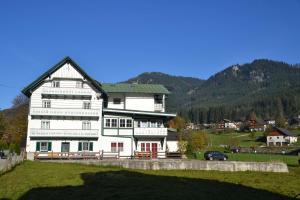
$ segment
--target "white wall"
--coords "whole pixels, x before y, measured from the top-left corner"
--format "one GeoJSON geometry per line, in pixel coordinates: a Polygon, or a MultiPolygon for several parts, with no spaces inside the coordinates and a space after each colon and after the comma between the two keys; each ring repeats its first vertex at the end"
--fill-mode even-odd
{"type": "Polygon", "coordinates": [[[178,145],[178,141],[167,141],[167,148],[169,152],[177,152],[179,150],[178,145]]]}
{"type": "MultiPolygon", "coordinates": [[[[95,129],[99,130],[99,136],[101,135],[102,123],[102,108],[103,98],[98,99],[99,92],[92,87],[91,84],[84,80],[83,76],[69,64],[65,64],[65,65],[52,74],[50,77],[46,78],[42,84],[36,89],[33,92],[30,98],[30,107],[42,107],[42,100],[51,100],[51,108],[78,109],[82,109],[84,101],[91,101],[91,109],[96,109],[100,111],[97,119],[92,119],[87,121],[91,121],[91,129],[95,129]],[[52,86],[51,83],[53,79],[60,81],[60,88],[76,88],[76,82],[80,80],[85,83],[82,88],[89,89],[91,100],[75,99],[56,99],[52,98],[48,99],[42,99],[42,92],[43,88],[47,87],[48,88],[52,86]]],[[[82,129],[82,121],[86,121],[86,118],[82,119],[76,118],[71,119],[69,118],[65,119],[61,118],[52,118],[48,119],[44,119],[50,121],[50,129],[82,129]]],[[[29,152],[34,152],[36,149],[36,141],[30,137],[30,128],[41,128],[41,124],[42,118],[35,117],[32,119],[29,112],[28,121],[28,129],[26,151],[29,152]]],[[[53,140],[52,145],[53,151],[61,151],[61,141],[70,141],[70,151],[78,152],[78,141],[71,138],[68,140],[53,140]]],[[[96,152],[100,150],[99,141],[99,137],[98,140],[94,142],[93,151],[96,152]]]]}
{"type": "Polygon", "coordinates": [[[125,104],[125,96],[124,94],[120,94],[110,93],[108,99],[108,108],[117,109],[124,109],[125,107],[124,108],[125,104]],[[113,101],[114,98],[119,98],[121,99],[121,103],[119,104],[114,104],[113,101]]]}
{"type": "Polygon", "coordinates": [[[131,93],[133,94],[126,94],[125,106],[127,110],[135,110],[150,111],[154,111],[154,95],[152,94],[135,94],[131,93]]]}

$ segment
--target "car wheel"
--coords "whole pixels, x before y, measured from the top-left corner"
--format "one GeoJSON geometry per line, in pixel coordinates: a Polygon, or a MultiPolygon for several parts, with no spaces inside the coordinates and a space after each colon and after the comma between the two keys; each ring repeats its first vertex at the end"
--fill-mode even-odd
{"type": "Polygon", "coordinates": [[[225,161],[228,159],[225,157],[222,159],[225,161]]]}
{"type": "Polygon", "coordinates": [[[208,159],[212,161],[214,159],[211,157],[208,159]]]}

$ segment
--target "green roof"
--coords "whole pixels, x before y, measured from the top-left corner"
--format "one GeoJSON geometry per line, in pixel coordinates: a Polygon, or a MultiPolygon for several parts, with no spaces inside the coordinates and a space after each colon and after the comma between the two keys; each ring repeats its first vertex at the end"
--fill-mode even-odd
{"type": "Polygon", "coordinates": [[[161,94],[170,94],[170,93],[163,85],[157,84],[128,84],[124,83],[118,84],[104,84],[103,82],[102,86],[103,90],[108,93],[142,93],[161,94]]]}

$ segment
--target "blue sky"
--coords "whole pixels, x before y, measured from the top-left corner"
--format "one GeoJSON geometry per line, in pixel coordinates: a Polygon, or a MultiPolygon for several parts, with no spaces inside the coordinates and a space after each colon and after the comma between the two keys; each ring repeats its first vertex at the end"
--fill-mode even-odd
{"type": "Polygon", "coordinates": [[[64,0],[40,1],[24,1],[2,0],[0,4],[0,95],[0,109],[10,107],[12,99],[28,84],[54,64],[67,55],[71,57],[93,77],[103,82],[115,82],[122,81],[147,71],[158,71],[175,75],[190,76],[205,79],[228,66],[233,64],[250,62],[255,59],[265,58],[283,61],[293,64],[300,63],[300,1],[296,0],[210,0],[204,1],[180,0],[133,0],[81,1],[77,0],[69,1],[64,0]]]}

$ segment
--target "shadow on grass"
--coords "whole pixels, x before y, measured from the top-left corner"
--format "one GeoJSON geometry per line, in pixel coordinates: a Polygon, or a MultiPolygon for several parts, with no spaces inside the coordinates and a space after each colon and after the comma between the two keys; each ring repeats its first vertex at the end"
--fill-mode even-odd
{"type": "Polygon", "coordinates": [[[222,182],[200,179],[174,177],[149,175],[145,174],[123,170],[121,171],[114,171],[95,173],[85,173],[80,175],[84,181],[84,185],[80,186],[50,187],[36,188],[29,191],[20,198],[22,200],[28,199],[32,200],[36,199],[40,200],[55,199],[70,199],[74,200],[81,199],[150,199],[178,199],[182,200],[187,199],[208,199],[212,200],[219,199],[226,199],[273,200],[292,199],[292,198],[263,190],[254,189],[249,187],[222,182]]]}

